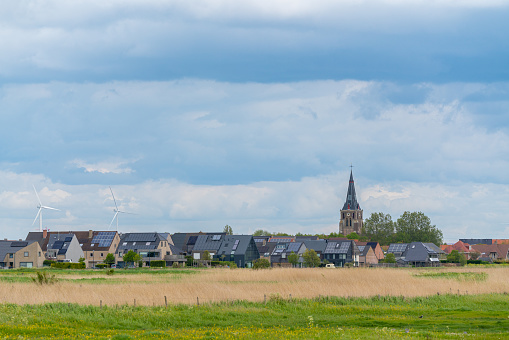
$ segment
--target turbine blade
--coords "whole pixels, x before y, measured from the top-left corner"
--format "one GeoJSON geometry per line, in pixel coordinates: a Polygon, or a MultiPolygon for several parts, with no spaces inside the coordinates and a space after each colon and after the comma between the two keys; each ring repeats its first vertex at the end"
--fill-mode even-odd
{"type": "Polygon", "coordinates": [[[119,214],[120,213],[128,214],[137,215],[136,213],[127,212],[118,210],[119,214]]]}
{"type": "Polygon", "coordinates": [[[111,187],[112,186],[109,187],[114,201],[117,211],[118,209],[117,203],[112,190],[111,187]]]}
{"type": "Polygon", "coordinates": [[[115,212],[114,216],[110,223],[109,227],[109,229],[117,216],[118,212],[119,211],[115,212]]]}
{"type": "Polygon", "coordinates": [[[50,207],[46,206],[41,206],[42,209],[46,209],[60,211],[60,209],[50,207]]]}
{"type": "Polygon", "coordinates": [[[41,213],[42,208],[43,207],[39,208],[38,212],[32,224],[32,227],[34,225],[36,221],[39,216],[40,212],[41,213]]]}
{"type": "Polygon", "coordinates": [[[40,205],[42,206],[42,203],[36,190],[34,184],[33,187],[34,190],[40,205]]]}

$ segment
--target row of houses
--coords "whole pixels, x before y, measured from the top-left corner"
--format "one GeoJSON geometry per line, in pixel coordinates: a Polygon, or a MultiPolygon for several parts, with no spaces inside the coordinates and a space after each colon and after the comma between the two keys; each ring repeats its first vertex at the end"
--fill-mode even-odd
{"type": "Polygon", "coordinates": [[[41,232],[30,232],[24,240],[13,241],[5,240],[0,242],[0,268],[42,267],[45,259],[61,262],[77,262],[83,258],[87,268],[94,268],[98,263],[103,263],[109,253],[114,254],[116,265],[124,268],[123,256],[131,250],[139,254],[143,266],[150,266],[151,261],[165,261],[168,267],[175,263],[182,264],[190,259],[195,263],[201,263],[205,261],[204,253],[208,253],[212,260],[233,262],[239,267],[251,267],[258,258],[268,259],[272,266],[291,267],[288,255],[295,253],[299,257],[297,265],[304,266],[304,253],[308,250],[314,250],[322,262],[331,263],[338,267],[343,267],[349,264],[353,266],[369,266],[378,265],[388,253],[393,253],[398,264],[416,266],[438,266],[448,253],[454,249],[464,253],[468,259],[473,252],[481,253],[481,259],[509,259],[509,243],[497,242],[471,245],[461,240],[453,245],[437,246],[431,243],[414,242],[410,243],[395,243],[384,249],[376,242],[361,242],[344,238],[320,239],[316,236],[272,236],[228,235],[224,233],[177,233],[173,234],[153,232],[147,233],[119,233],[115,231],[85,231],[51,232],[45,230],[41,232]]]}
{"type": "Polygon", "coordinates": [[[467,259],[477,259],[482,261],[491,262],[498,260],[509,260],[509,240],[491,239],[460,239],[459,241],[451,245],[441,245],[441,249],[447,254],[451,253],[451,251],[456,250],[460,253],[464,254],[467,259]]]}

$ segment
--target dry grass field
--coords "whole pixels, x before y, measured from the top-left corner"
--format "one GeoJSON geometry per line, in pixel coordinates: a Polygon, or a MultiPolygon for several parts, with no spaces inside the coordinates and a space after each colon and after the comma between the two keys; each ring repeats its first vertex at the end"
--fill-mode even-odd
{"type": "Polygon", "coordinates": [[[268,300],[277,296],[284,298],[311,298],[320,296],[361,297],[383,295],[412,297],[451,293],[463,294],[504,293],[509,291],[509,267],[467,267],[461,268],[398,269],[392,268],[316,269],[276,269],[264,270],[236,269],[213,269],[180,271],[171,269],[139,273],[135,270],[128,273],[118,269],[114,275],[108,276],[102,271],[48,271],[49,274],[56,274],[59,282],[49,285],[37,285],[26,277],[35,277],[35,272],[0,273],[0,303],[29,304],[37,304],[59,302],[89,305],[118,305],[133,304],[150,306],[163,305],[165,295],[169,304],[195,304],[199,298],[200,303],[238,300],[255,301],[263,301],[265,295],[268,300]]]}

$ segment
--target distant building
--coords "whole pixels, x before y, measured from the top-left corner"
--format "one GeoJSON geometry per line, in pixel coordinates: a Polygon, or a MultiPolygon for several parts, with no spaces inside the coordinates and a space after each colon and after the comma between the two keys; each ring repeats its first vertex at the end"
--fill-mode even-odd
{"type": "Polygon", "coordinates": [[[38,268],[43,266],[43,262],[45,258],[39,243],[35,241],[14,241],[4,240],[0,242],[0,268],[4,269],[11,268],[38,268]]]}
{"type": "Polygon", "coordinates": [[[360,235],[362,233],[363,221],[363,213],[357,200],[353,176],[353,172],[351,171],[347,195],[346,200],[340,212],[339,232],[345,236],[353,232],[355,232],[360,235]]]}

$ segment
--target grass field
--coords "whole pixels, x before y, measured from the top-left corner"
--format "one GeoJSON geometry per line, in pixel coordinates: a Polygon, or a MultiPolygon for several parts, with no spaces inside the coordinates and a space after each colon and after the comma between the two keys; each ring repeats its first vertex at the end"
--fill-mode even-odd
{"type": "Polygon", "coordinates": [[[48,270],[60,280],[52,285],[37,285],[30,279],[36,275],[34,270],[0,272],[0,337],[14,339],[60,338],[147,339],[167,338],[182,339],[200,338],[285,339],[361,339],[423,338],[446,339],[509,339],[509,268],[501,267],[479,268],[460,268],[418,269],[276,269],[263,271],[243,270],[120,270],[110,277],[101,271],[48,270]],[[164,302],[164,295],[168,301],[168,308],[164,302]]]}

